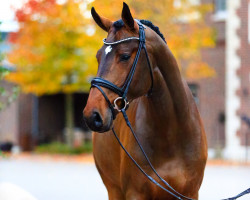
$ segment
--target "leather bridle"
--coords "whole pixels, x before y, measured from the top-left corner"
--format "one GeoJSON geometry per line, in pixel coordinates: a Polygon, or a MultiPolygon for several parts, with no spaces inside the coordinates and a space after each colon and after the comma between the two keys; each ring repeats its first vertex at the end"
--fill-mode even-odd
{"type": "Polygon", "coordinates": [[[136,68],[142,49],[144,49],[150,73],[151,79],[151,86],[147,94],[151,94],[153,86],[153,74],[151,66],[146,48],[145,41],[145,33],[144,29],[146,28],[144,26],[138,19],[137,22],[139,26],[139,38],[137,37],[131,37],[119,40],[120,41],[110,42],[106,42],[106,39],[103,40],[104,44],[110,46],[116,45],[122,43],[133,40],[138,40],[139,42],[139,46],[133,63],[129,73],[122,87],[119,87],[109,81],[99,77],[94,78],[91,82],[91,87],[96,87],[102,93],[110,108],[112,112],[113,118],[114,120],[116,116],[116,114],[115,110],[119,111],[120,113],[122,109],[126,110],[129,104],[127,97],[128,90],[133,78],[136,68]],[[105,93],[102,89],[101,87],[107,88],[108,89],[119,95],[119,97],[114,100],[113,105],[110,101],[105,93]],[[121,105],[124,105],[121,107],[118,103],[120,101],[121,105]]]}
{"type": "MultiPolygon", "coordinates": [[[[127,94],[135,72],[136,68],[142,49],[144,49],[148,65],[150,71],[151,81],[151,86],[147,94],[152,94],[153,85],[154,81],[152,68],[150,62],[145,43],[146,42],[145,35],[145,27],[138,19],[136,21],[139,27],[139,37],[131,37],[123,39],[113,42],[106,42],[106,39],[103,40],[104,44],[110,46],[115,45],[126,42],[132,40],[139,40],[139,45],[138,50],[131,68],[129,73],[122,87],[119,87],[109,81],[99,77],[94,78],[91,82],[91,87],[95,87],[101,92],[105,99],[112,113],[113,119],[115,119],[116,115],[116,111],[120,112],[122,113],[127,125],[130,129],[147,162],[154,173],[160,180],[163,184],[169,188],[168,189],[162,185],[153,178],[147,174],[126,149],[123,144],[122,144],[113,127],[112,131],[115,137],[122,148],[128,156],[133,162],[136,166],[149,180],[162,189],[167,192],[171,195],[180,200],[185,200],[183,199],[191,200],[195,200],[185,196],[178,192],[166,181],[158,174],[145,152],[139,141],[137,136],[134,131],[128,118],[126,113],[126,109],[128,108],[129,103],[127,99],[127,94]],[[107,88],[108,89],[119,95],[112,104],[102,88],[101,87],[107,88]],[[122,101],[122,106],[118,105],[118,101],[122,101]]],[[[250,189],[249,189],[232,198],[226,200],[233,200],[250,192],[250,189]]]]}

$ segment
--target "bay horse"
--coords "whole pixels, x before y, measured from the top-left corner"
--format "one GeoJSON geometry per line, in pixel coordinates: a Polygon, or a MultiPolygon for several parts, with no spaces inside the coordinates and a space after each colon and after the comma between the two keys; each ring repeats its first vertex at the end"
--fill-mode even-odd
{"type": "Polygon", "coordinates": [[[186,82],[181,76],[177,63],[158,28],[148,21],[144,20],[136,20],[132,17],[129,7],[124,3],[120,20],[114,22],[97,14],[93,7],[91,11],[94,20],[108,35],[103,45],[97,53],[98,69],[97,78],[93,79],[87,103],[83,113],[86,123],[93,132],[93,152],[96,166],[107,189],[110,200],[146,200],[153,199],[157,200],[166,199],[198,199],[198,192],[202,182],[207,158],[207,145],[205,133],[197,107],[193,97],[186,82]],[[175,192],[169,188],[173,193],[182,195],[173,196],[148,179],[129,158],[116,140],[116,136],[140,167],[153,179],[160,183],[157,176],[150,167],[132,133],[133,129],[145,153],[158,174],[174,188],[175,192]],[[130,121],[131,129],[126,123],[130,121]]]}

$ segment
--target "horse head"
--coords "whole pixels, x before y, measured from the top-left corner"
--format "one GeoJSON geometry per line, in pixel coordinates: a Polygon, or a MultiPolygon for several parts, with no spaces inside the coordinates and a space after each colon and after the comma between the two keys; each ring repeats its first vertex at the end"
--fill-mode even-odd
{"type": "MultiPolygon", "coordinates": [[[[98,69],[97,76],[103,80],[106,80],[119,88],[124,88],[130,74],[138,53],[139,43],[139,34],[140,28],[137,21],[132,16],[129,7],[124,3],[120,20],[114,22],[104,17],[98,15],[93,7],[91,11],[93,18],[100,28],[101,28],[108,33],[106,40],[104,40],[104,44],[97,52],[96,56],[98,63],[98,69]],[[115,42],[119,41],[119,43],[115,42]]],[[[107,100],[113,104],[114,100],[121,95],[120,95],[109,89],[101,85],[101,89],[92,86],[86,106],[83,112],[85,121],[91,130],[98,132],[104,132],[110,130],[112,126],[114,117],[117,113],[112,112],[113,109],[108,105],[107,100]]],[[[148,59],[146,59],[146,53],[143,51],[139,52],[138,60],[136,63],[136,69],[132,75],[131,84],[129,84],[128,91],[126,95],[126,100],[130,102],[139,97],[147,94],[151,86],[152,72],[150,75],[147,65],[149,65],[153,58],[150,45],[147,40],[148,59]]],[[[152,31],[145,29],[145,33],[148,41],[152,31]]],[[[118,101],[117,104],[122,107],[124,103],[123,101],[118,101]]]]}

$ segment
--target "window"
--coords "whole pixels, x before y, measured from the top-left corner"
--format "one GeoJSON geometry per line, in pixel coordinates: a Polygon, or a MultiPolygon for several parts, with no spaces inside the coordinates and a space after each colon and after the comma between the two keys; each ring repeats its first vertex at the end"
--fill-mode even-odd
{"type": "Polygon", "coordinates": [[[226,11],[226,0],[215,0],[215,12],[221,12],[226,11]]]}
{"type": "Polygon", "coordinates": [[[196,103],[198,106],[199,102],[198,92],[199,86],[198,85],[193,83],[189,83],[188,85],[190,89],[196,103]]]}
{"type": "Polygon", "coordinates": [[[226,17],[227,9],[227,0],[214,0],[214,9],[215,15],[214,13],[213,19],[216,21],[225,21],[226,17]]]}

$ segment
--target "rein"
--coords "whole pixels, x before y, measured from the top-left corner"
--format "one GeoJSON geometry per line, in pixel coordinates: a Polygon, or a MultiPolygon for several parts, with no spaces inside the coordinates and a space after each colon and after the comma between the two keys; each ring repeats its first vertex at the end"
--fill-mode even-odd
{"type": "MultiPolygon", "coordinates": [[[[95,87],[101,92],[105,99],[112,113],[113,119],[115,119],[117,111],[122,113],[127,125],[131,131],[137,143],[147,162],[154,173],[160,180],[163,184],[169,188],[168,189],[162,185],[153,178],[147,174],[126,149],[123,144],[122,144],[113,127],[112,130],[113,133],[118,142],[127,155],[141,172],[153,183],[176,198],[180,200],[185,200],[183,199],[192,200],[196,200],[185,196],[178,192],[166,181],[158,174],[148,157],[138,139],[133,129],[126,113],[129,103],[127,99],[127,95],[129,87],[132,81],[136,68],[142,49],[144,50],[146,57],[150,73],[151,79],[151,86],[148,92],[149,96],[152,92],[154,79],[153,78],[153,73],[151,65],[149,59],[145,43],[145,33],[144,29],[146,28],[139,20],[135,20],[139,26],[139,37],[131,37],[123,39],[113,42],[106,42],[106,39],[103,40],[104,44],[110,46],[115,45],[132,40],[139,40],[139,46],[133,63],[127,78],[124,83],[122,87],[118,87],[109,81],[104,79],[100,77],[95,77],[91,82],[91,88],[95,87]],[[107,88],[108,89],[119,95],[112,104],[106,94],[101,87],[107,88]],[[119,107],[119,102],[121,103],[119,107]]],[[[225,200],[234,200],[241,196],[246,195],[244,194],[250,193],[250,187],[249,189],[236,196],[225,200]]]]}

